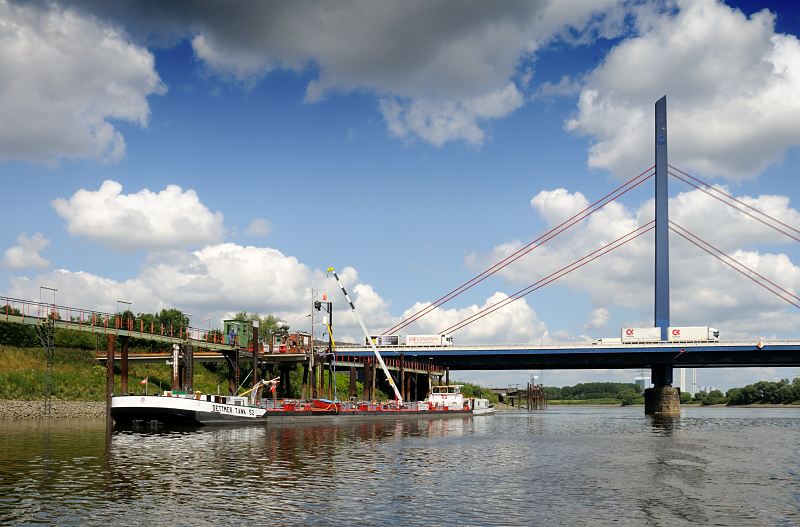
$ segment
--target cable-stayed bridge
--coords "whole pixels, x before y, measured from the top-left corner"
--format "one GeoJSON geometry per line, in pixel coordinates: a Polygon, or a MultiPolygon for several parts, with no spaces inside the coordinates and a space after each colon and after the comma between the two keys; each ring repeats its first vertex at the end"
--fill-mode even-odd
{"type": "MultiPolygon", "coordinates": [[[[800,296],[720,249],[685,226],[670,220],[668,210],[668,182],[671,178],[705,194],[733,210],[794,241],[800,242],[799,229],[668,163],[666,96],[655,104],[655,163],[583,209],[478,274],[384,331],[383,335],[394,335],[574,227],[616,200],[651,180],[655,183],[655,217],[626,233],[615,233],[615,238],[556,270],[543,275],[525,287],[467,317],[439,330],[438,334],[452,334],[495,313],[512,303],[584,267],[653,231],[655,235],[654,276],[654,327],[660,328],[661,342],[615,344],[593,343],[554,345],[521,344],[436,346],[432,347],[394,346],[380,349],[383,356],[398,361],[397,370],[402,377],[405,361],[413,361],[417,370],[438,371],[442,368],[461,369],[545,369],[650,368],[654,387],[646,392],[646,412],[671,416],[679,411],[679,394],[672,386],[672,368],[680,367],[800,366],[800,340],[775,340],[672,342],[666,337],[670,324],[669,265],[669,233],[694,246],[791,306],[800,308],[800,296]]],[[[253,362],[253,379],[257,379],[258,351],[243,349],[208,330],[193,328],[148,328],[129,317],[122,319],[118,315],[79,311],[78,321],[67,308],[37,303],[37,314],[9,310],[10,299],[6,299],[5,321],[33,324],[38,328],[56,326],[116,336],[124,342],[133,337],[219,353],[233,361],[238,371],[239,352],[248,353],[253,362]]],[[[362,346],[339,346],[335,352],[324,356],[324,364],[369,364],[372,350],[362,346]]],[[[107,361],[113,362],[112,338],[107,361]]],[[[46,334],[39,330],[43,345],[47,348],[46,334]]],[[[190,351],[188,357],[189,371],[192,356],[190,351]]]]}

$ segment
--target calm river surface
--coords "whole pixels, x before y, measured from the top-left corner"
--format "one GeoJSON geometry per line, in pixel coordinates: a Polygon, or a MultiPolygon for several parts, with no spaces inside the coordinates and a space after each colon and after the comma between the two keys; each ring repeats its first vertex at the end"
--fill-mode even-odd
{"type": "Polygon", "coordinates": [[[659,423],[642,415],[642,408],[555,408],[536,413],[506,413],[468,419],[358,423],[274,428],[207,429],[188,432],[114,432],[108,440],[103,420],[78,420],[47,423],[0,421],[0,524],[99,525],[370,525],[702,525],[800,525],[800,409],[685,409],[681,419],[659,423]]]}

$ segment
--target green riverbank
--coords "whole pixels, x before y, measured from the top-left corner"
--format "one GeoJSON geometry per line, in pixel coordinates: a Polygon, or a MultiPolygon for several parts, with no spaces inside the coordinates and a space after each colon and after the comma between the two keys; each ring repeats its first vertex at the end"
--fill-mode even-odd
{"type": "MultiPolygon", "coordinates": [[[[70,348],[55,348],[51,372],[52,394],[53,399],[68,401],[105,401],[106,383],[106,371],[104,366],[98,363],[93,350],[70,348]]],[[[0,400],[41,400],[44,395],[46,362],[42,348],[23,348],[0,345],[0,400]]],[[[138,383],[146,377],[149,381],[147,388],[150,393],[160,392],[162,388],[168,389],[171,383],[172,367],[163,363],[130,363],[129,368],[129,390],[134,393],[144,393],[144,386],[138,383]]],[[[209,393],[216,393],[218,386],[227,387],[224,371],[215,369],[216,364],[197,363],[195,367],[194,382],[196,389],[209,393]]],[[[120,380],[117,374],[115,381],[115,392],[120,392],[120,380]]]]}

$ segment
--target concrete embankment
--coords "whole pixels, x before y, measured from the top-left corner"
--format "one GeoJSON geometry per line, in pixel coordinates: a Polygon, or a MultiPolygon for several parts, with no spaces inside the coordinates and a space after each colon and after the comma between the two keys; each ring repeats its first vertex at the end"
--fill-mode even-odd
{"type": "Polygon", "coordinates": [[[62,419],[84,417],[100,417],[105,415],[106,410],[105,401],[73,401],[51,400],[51,411],[49,417],[45,412],[44,402],[40,400],[31,401],[9,400],[0,400],[0,419],[62,419]]]}

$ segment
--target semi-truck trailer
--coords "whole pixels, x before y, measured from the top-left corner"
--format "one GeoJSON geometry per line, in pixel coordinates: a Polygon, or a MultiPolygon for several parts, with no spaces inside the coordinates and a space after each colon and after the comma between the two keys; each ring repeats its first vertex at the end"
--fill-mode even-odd
{"type": "Polygon", "coordinates": [[[645,327],[643,328],[621,328],[621,343],[636,343],[661,342],[661,327],[645,327]]]}
{"type": "MultiPolygon", "coordinates": [[[[705,326],[675,327],[670,326],[667,330],[667,342],[719,342],[719,332],[716,328],[705,326]]],[[[661,341],[661,327],[646,327],[644,328],[622,328],[620,341],[622,344],[639,343],[652,343],[661,341]]],[[[595,344],[612,344],[614,340],[607,338],[595,340],[595,344]]]]}
{"type": "Polygon", "coordinates": [[[365,339],[365,344],[368,345],[370,344],[370,340],[377,346],[400,346],[400,339],[399,335],[370,335],[369,339],[365,339]]]}
{"type": "Polygon", "coordinates": [[[709,341],[714,342],[719,342],[719,331],[715,328],[704,326],[694,326],[690,327],[668,327],[668,341],[673,342],[705,342],[709,341]]]}
{"type": "Polygon", "coordinates": [[[453,346],[453,337],[449,334],[442,334],[438,335],[434,334],[435,335],[407,335],[405,339],[405,344],[408,346],[453,346]]]}

